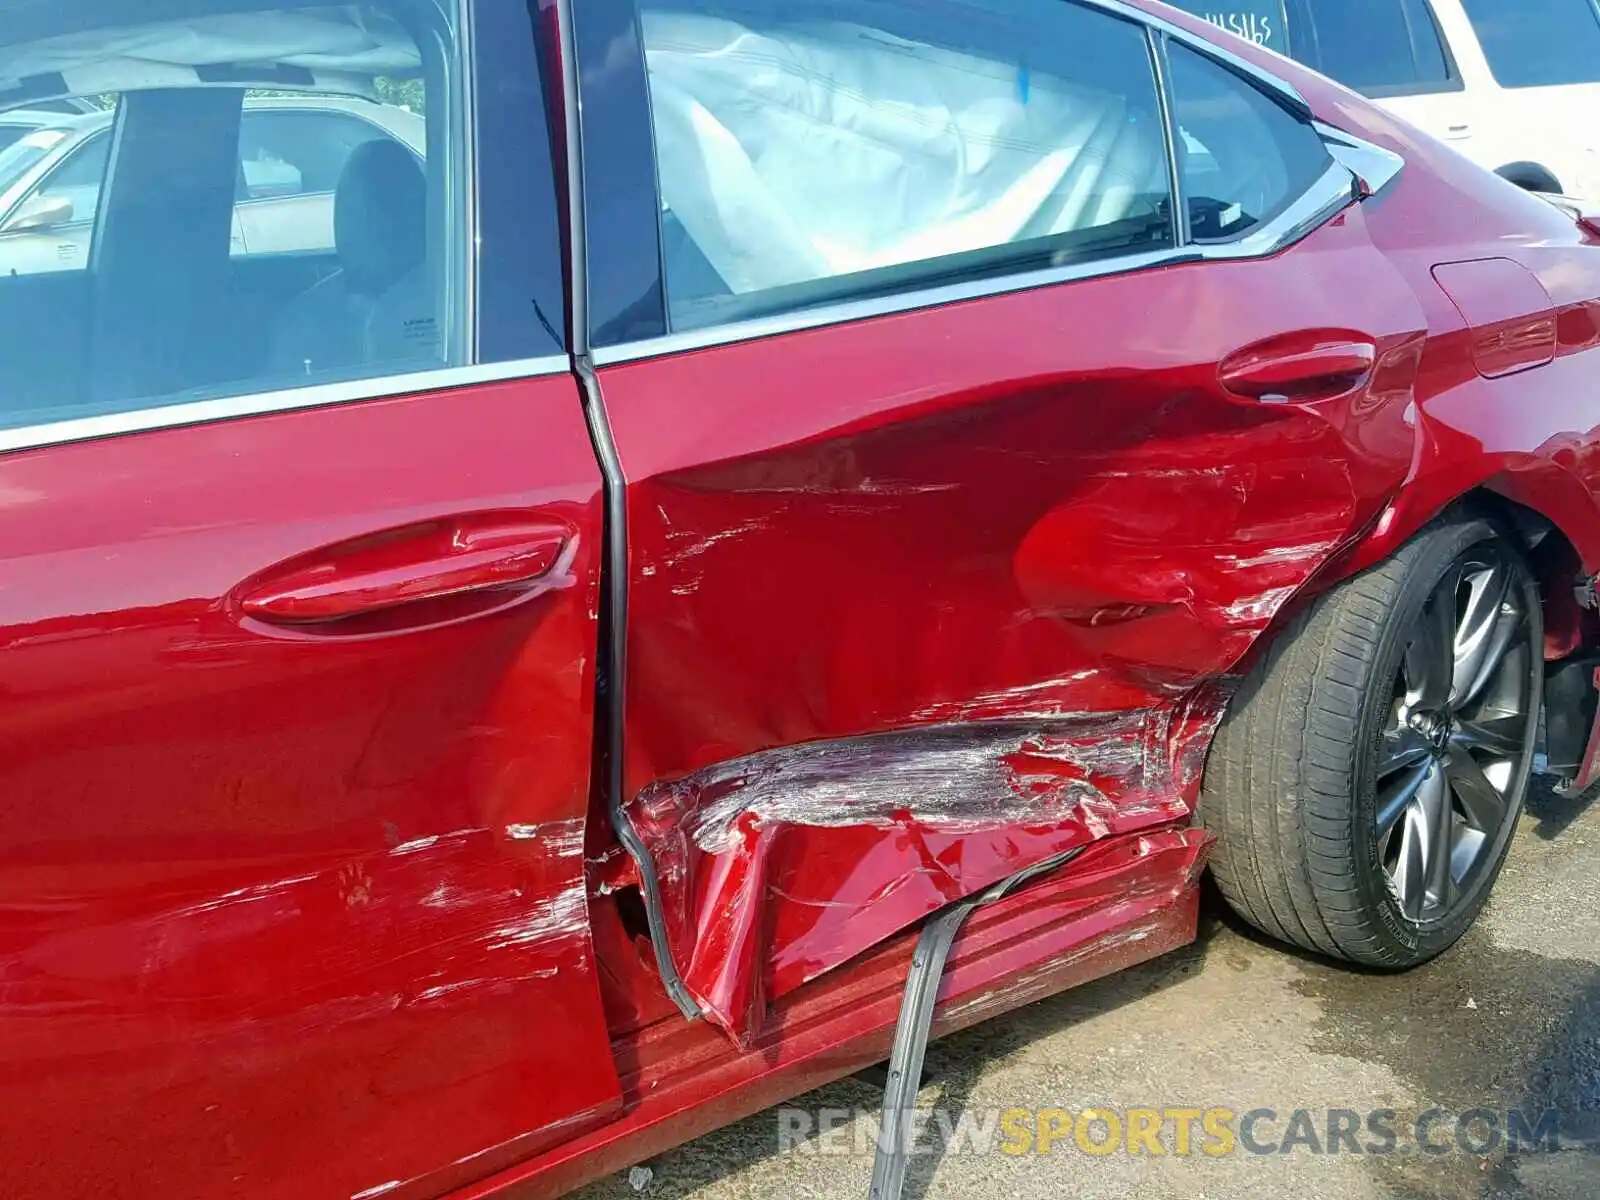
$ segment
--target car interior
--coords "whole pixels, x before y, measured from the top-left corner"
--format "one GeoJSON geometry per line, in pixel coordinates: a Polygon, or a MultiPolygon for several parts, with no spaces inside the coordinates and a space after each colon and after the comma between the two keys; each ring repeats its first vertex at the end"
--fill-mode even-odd
{"type": "MultiPolygon", "coordinates": [[[[424,107],[432,146],[449,146],[445,59],[450,29],[430,0],[391,0],[382,6],[322,5],[289,9],[211,1],[176,19],[135,29],[127,36],[141,55],[171,69],[143,72],[165,86],[120,89],[87,262],[74,269],[0,274],[0,425],[16,425],[434,368],[450,363],[460,340],[446,328],[449,226],[455,208],[445,153],[421,160],[393,140],[379,138],[351,148],[332,195],[334,243],[329,251],[236,255],[235,207],[241,197],[240,126],[247,95],[317,93],[382,98],[380,87],[411,83],[406,94],[424,107]],[[239,62],[241,44],[261,60],[239,62]]],[[[68,58],[81,92],[99,98],[115,94],[130,52],[111,34],[82,31],[18,44],[0,32],[0,78],[19,76],[34,56],[42,62],[68,58]]]]}
{"type": "Polygon", "coordinates": [[[963,20],[959,2],[913,11],[898,5],[820,3],[796,9],[761,0],[667,0],[642,6],[642,22],[663,201],[663,250],[673,327],[681,329],[836,301],[1170,246],[1172,226],[1164,131],[1142,32],[1066,4],[1050,15],[1060,24],[1060,45],[1044,47],[988,8],[980,21],[963,20]]]}

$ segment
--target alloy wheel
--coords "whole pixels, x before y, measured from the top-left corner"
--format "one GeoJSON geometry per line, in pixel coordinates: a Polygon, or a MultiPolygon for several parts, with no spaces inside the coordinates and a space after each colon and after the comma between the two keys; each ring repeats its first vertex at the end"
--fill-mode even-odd
{"type": "Polygon", "coordinates": [[[1533,686],[1534,629],[1517,561],[1491,543],[1478,545],[1456,560],[1444,574],[1410,633],[1378,753],[1376,811],[1378,856],[1394,900],[1409,922],[1428,924],[1447,919],[1471,896],[1483,871],[1491,869],[1519,813],[1538,712],[1533,686]]]}

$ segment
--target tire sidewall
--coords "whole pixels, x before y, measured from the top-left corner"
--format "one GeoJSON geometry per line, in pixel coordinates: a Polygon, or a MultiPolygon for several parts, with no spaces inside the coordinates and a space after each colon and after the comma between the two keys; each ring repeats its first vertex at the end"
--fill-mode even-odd
{"type": "Polygon", "coordinates": [[[1373,913],[1402,959],[1416,963],[1438,954],[1458,940],[1476,919],[1503,866],[1521,812],[1531,774],[1538,705],[1542,703],[1543,657],[1542,611],[1537,586],[1516,538],[1488,520],[1471,519],[1435,527],[1407,547],[1416,556],[1387,617],[1363,697],[1354,749],[1352,824],[1351,833],[1358,891],[1366,911],[1373,913]],[[1512,811],[1488,853],[1491,863],[1454,911],[1442,919],[1419,924],[1406,919],[1390,891],[1379,856],[1376,779],[1383,726],[1390,714],[1391,684],[1399,675],[1409,634],[1449,567],[1463,554],[1488,542],[1510,557],[1532,628],[1534,652],[1530,656],[1530,733],[1508,790],[1512,811]]]}

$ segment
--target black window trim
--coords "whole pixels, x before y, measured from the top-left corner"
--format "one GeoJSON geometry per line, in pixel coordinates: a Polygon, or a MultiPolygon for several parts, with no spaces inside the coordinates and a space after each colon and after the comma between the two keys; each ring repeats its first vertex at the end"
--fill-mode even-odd
{"type": "Polygon", "coordinates": [[[583,202],[591,267],[586,281],[593,317],[590,332],[595,365],[605,366],[1020,291],[1188,263],[1266,257],[1294,243],[1359,199],[1357,163],[1369,191],[1380,191],[1403,166],[1399,156],[1318,122],[1301,93],[1291,84],[1178,25],[1117,0],[1063,0],[1139,24],[1149,40],[1164,122],[1170,174],[1176,176],[1170,94],[1164,65],[1165,39],[1177,40],[1257,88],[1323,137],[1331,155],[1327,171],[1269,220],[1228,241],[1195,243],[1183,236],[1173,248],[994,276],[953,285],[913,288],[885,296],[832,302],[791,312],[672,332],[667,321],[659,215],[661,203],[636,0],[592,0],[575,8],[578,88],[582,101],[583,202]],[[623,336],[616,323],[626,319],[632,332],[623,336]],[[641,154],[641,132],[649,145],[641,154]],[[594,184],[604,179],[604,194],[594,184]]]}

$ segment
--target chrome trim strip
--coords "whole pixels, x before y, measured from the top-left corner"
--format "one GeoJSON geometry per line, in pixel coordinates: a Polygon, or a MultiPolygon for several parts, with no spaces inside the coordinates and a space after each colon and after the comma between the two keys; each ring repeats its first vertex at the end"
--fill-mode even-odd
{"type": "Polygon", "coordinates": [[[1321,137],[1334,158],[1360,181],[1368,195],[1377,195],[1400,175],[1406,164],[1405,159],[1399,154],[1320,121],[1313,121],[1312,126],[1321,137]]]}
{"type": "Polygon", "coordinates": [[[833,325],[1080,280],[1096,278],[1197,260],[1196,247],[1124,256],[934,288],[926,288],[855,301],[844,301],[775,315],[690,330],[594,350],[595,366],[604,366],[833,325]]]}
{"type": "Polygon", "coordinates": [[[99,439],[107,437],[370,400],[389,399],[489,383],[568,374],[572,366],[566,356],[549,356],[518,361],[424,371],[269,392],[257,393],[30,425],[0,430],[0,453],[99,439]]]}
{"type": "Polygon", "coordinates": [[[1263,257],[1282,250],[1357,200],[1353,177],[1347,168],[1333,161],[1321,177],[1273,220],[1230,242],[1197,243],[1190,248],[1200,251],[1206,260],[1227,260],[1263,257]]]}
{"type": "MultiPolygon", "coordinates": [[[[478,83],[473,6],[470,0],[457,0],[456,54],[460,65],[456,73],[460,77],[459,116],[465,180],[459,200],[463,207],[464,238],[457,252],[463,259],[463,305],[455,307],[461,315],[452,325],[464,320],[465,360],[473,363],[479,359],[478,297],[481,245],[479,211],[479,156],[477,106],[478,83]]],[[[452,188],[451,199],[457,199],[452,188]]]]}
{"type": "Polygon", "coordinates": [[[593,351],[595,366],[607,366],[983,298],[1067,283],[1198,261],[1226,261],[1262,257],[1277,253],[1300,239],[1356,200],[1351,172],[1335,161],[1315,184],[1273,220],[1238,239],[1228,243],[1200,243],[1139,255],[1132,255],[861,300],[828,304],[787,313],[701,328],[593,351]]]}
{"type": "Polygon", "coordinates": [[[1180,247],[1187,246],[1191,240],[1190,215],[1184,197],[1178,151],[1179,132],[1175,119],[1170,87],[1169,72],[1164,35],[1153,27],[1146,27],[1148,49],[1153,69],[1158,101],[1158,108],[1163,129],[1176,243],[1180,247]]]}

